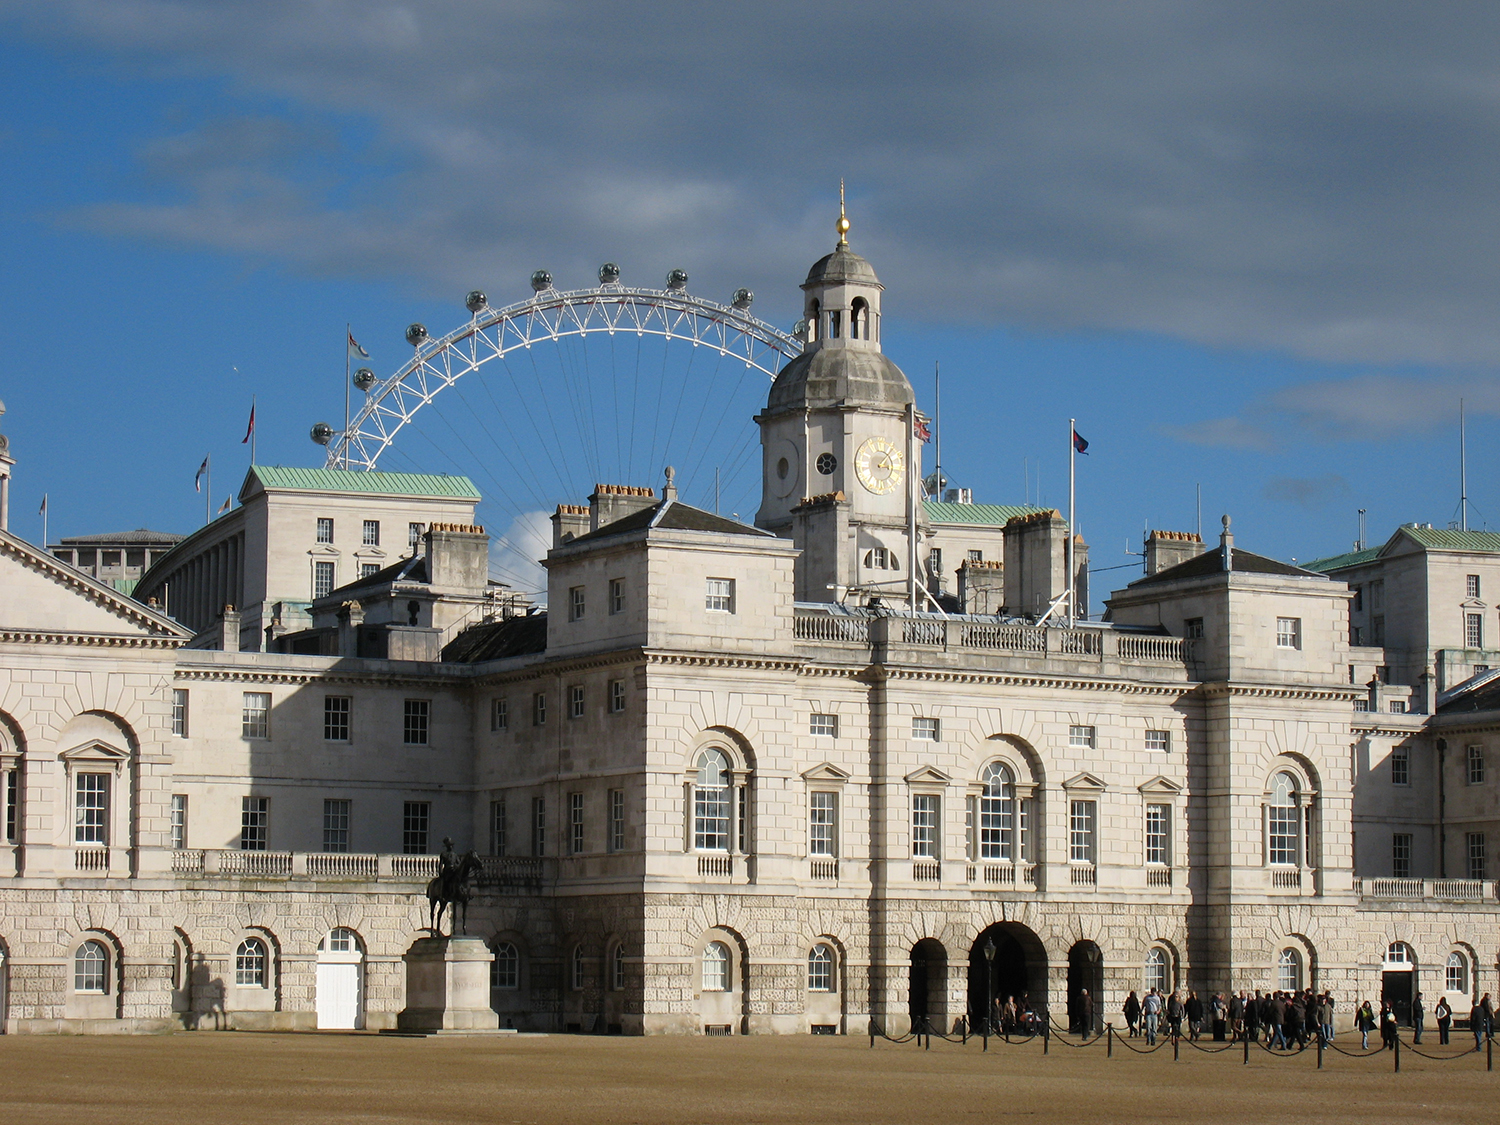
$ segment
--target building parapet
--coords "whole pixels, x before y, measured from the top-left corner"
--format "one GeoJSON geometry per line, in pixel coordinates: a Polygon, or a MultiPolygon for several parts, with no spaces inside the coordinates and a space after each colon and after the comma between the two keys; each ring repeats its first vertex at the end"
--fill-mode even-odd
{"type": "Polygon", "coordinates": [[[1497,901],[1497,881],[1470,879],[1432,879],[1377,877],[1355,879],[1355,890],[1363,899],[1394,900],[1458,903],[1468,902],[1489,904],[1497,901]]]}
{"type": "MultiPolygon", "coordinates": [[[[308,879],[424,883],[436,876],[440,867],[438,855],[280,852],[247,850],[179,849],[172,853],[171,874],[186,878],[281,879],[308,879]]],[[[481,856],[482,872],[479,885],[527,885],[556,880],[556,861],[538,857],[481,856]]]]}

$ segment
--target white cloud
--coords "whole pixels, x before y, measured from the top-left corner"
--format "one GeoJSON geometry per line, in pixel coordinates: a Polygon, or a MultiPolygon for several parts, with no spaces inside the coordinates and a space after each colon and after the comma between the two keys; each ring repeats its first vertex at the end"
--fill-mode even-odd
{"type": "Polygon", "coordinates": [[[545,605],[547,600],[546,570],[538,563],[552,547],[552,527],[548,513],[540,511],[527,511],[513,519],[504,534],[492,539],[490,551],[490,578],[533,596],[533,600],[545,605]]]}

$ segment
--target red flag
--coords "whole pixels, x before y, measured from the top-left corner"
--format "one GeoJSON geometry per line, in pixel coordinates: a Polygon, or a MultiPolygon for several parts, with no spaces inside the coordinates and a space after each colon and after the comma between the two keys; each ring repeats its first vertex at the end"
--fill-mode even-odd
{"type": "Polygon", "coordinates": [[[242,440],[242,444],[248,444],[255,429],[255,406],[252,402],[252,408],[250,413],[246,435],[242,440]]]}
{"type": "Polygon", "coordinates": [[[924,443],[930,442],[932,436],[930,426],[927,420],[918,413],[914,417],[914,434],[918,440],[924,443]]]}
{"type": "Polygon", "coordinates": [[[1074,447],[1079,454],[1087,454],[1089,443],[1074,429],[1072,434],[1073,438],[1074,447]]]}

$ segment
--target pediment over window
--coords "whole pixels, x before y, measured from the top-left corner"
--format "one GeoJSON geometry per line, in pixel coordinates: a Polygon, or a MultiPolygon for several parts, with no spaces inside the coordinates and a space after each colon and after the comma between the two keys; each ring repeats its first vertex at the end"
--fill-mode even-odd
{"type": "Polygon", "coordinates": [[[119,766],[129,761],[129,752],[99,740],[91,740],[63,752],[59,756],[62,760],[76,765],[85,764],[119,766]]]}
{"type": "Polygon", "coordinates": [[[805,780],[811,782],[830,782],[843,783],[849,781],[850,774],[829,763],[824,762],[804,772],[800,776],[805,780]]]}
{"type": "Polygon", "coordinates": [[[933,766],[923,766],[909,774],[904,779],[909,783],[946,784],[951,781],[951,777],[933,766]]]}
{"type": "Polygon", "coordinates": [[[1160,775],[1157,775],[1139,786],[1139,791],[1144,794],[1174,796],[1182,792],[1182,786],[1160,775]]]}
{"type": "Polygon", "coordinates": [[[337,557],[342,554],[335,546],[325,544],[316,546],[308,551],[309,556],[318,557],[337,557]]]}
{"type": "Polygon", "coordinates": [[[1063,782],[1063,789],[1068,790],[1076,790],[1102,792],[1107,788],[1106,783],[1098,777],[1087,772],[1083,772],[1063,782]]]}

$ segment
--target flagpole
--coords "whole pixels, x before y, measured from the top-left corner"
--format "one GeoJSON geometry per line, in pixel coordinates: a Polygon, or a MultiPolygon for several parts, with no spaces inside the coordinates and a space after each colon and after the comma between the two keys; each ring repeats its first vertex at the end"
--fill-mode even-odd
{"type": "Polygon", "coordinates": [[[42,546],[44,551],[47,549],[49,536],[48,531],[48,521],[49,513],[48,494],[44,492],[44,497],[42,506],[43,528],[42,546]]]}
{"type": "Polygon", "coordinates": [[[918,609],[917,589],[917,498],[918,474],[914,458],[915,401],[908,404],[906,420],[906,453],[908,474],[907,503],[909,549],[908,553],[909,603],[910,611],[914,616],[918,609]]]}
{"type": "Polygon", "coordinates": [[[348,469],[347,459],[348,455],[347,436],[350,418],[350,406],[351,364],[350,353],[351,349],[348,343],[352,338],[352,326],[346,321],[346,375],[344,383],[345,408],[343,433],[341,435],[344,445],[343,468],[348,469]]]}
{"type": "Polygon", "coordinates": [[[1069,418],[1069,498],[1067,540],[1065,553],[1067,572],[1067,618],[1069,626],[1073,626],[1075,615],[1075,591],[1076,581],[1074,563],[1075,482],[1076,440],[1076,419],[1069,418]]]}
{"type": "Polygon", "coordinates": [[[256,396],[252,394],[252,405],[250,434],[251,456],[251,466],[253,467],[256,462],[256,433],[254,424],[256,409],[256,396]]]}
{"type": "Polygon", "coordinates": [[[210,458],[206,455],[205,460],[205,487],[204,491],[205,497],[205,524],[211,523],[211,511],[212,495],[210,458]]]}

